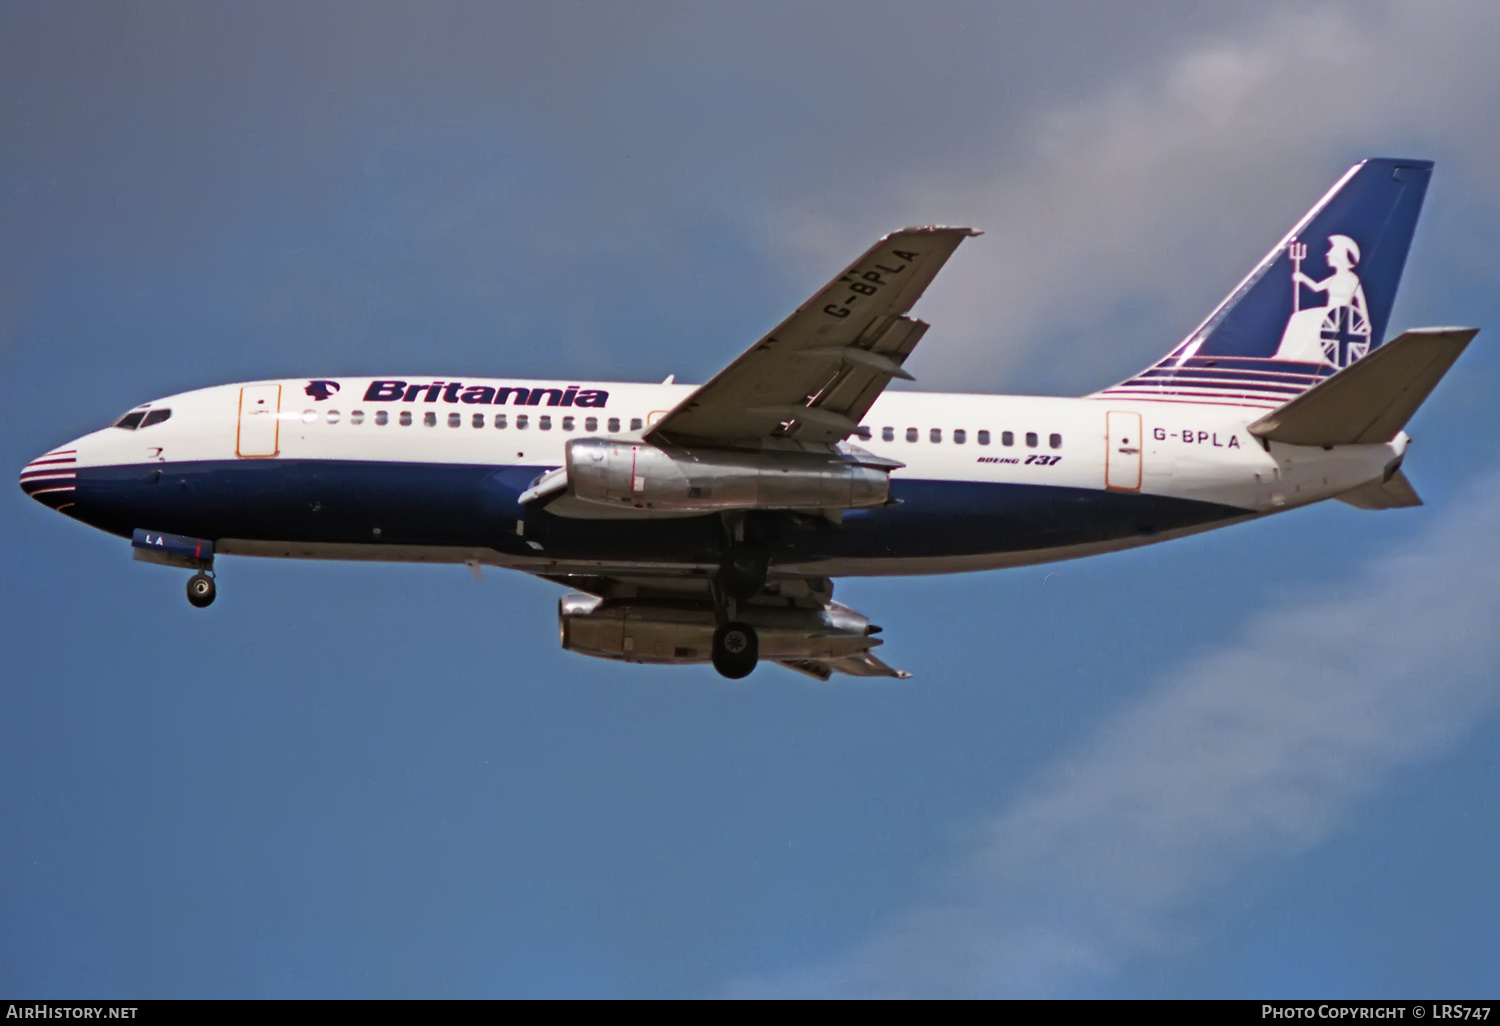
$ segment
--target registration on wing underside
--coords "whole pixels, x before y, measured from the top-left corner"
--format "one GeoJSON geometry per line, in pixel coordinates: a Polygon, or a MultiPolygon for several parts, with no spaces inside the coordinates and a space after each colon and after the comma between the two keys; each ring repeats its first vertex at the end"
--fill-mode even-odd
{"type": "Polygon", "coordinates": [[[649,440],[757,446],[770,439],[782,438],[828,446],[849,436],[893,377],[911,377],[901,367],[927,328],[926,323],[905,316],[964,238],[979,233],[967,228],[927,227],[907,229],[885,237],[772,331],[660,421],[647,436],[649,440]]]}

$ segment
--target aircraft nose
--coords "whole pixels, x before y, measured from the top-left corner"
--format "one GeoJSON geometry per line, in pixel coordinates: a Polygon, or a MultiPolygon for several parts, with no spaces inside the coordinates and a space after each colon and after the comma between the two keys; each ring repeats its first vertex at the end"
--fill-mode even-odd
{"type": "Polygon", "coordinates": [[[77,453],[75,448],[63,448],[54,450],[34,460],[23,469],[20,475],[20,486],[24,492],[53,509],[61,509],[73,503],[76,486],[76,466],[77,453]]]}

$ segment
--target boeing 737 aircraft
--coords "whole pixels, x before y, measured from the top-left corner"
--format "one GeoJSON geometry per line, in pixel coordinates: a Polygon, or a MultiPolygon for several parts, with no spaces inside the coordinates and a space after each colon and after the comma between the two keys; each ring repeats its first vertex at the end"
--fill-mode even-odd
{"type": "Polygon", "coordinates": [[[216,386],[154,400],[30,463],[20,475],[25,493],[80,522],[132,539],[136,558],[196,571],[186,587],[193,606],[212,603],[217,555],[437,562],[518,569],[571,588],[558,607],[562,647],[586,655],[644,663],[711,663],[724,677],[741,678],[766,659],[826,681],[833,674],[906,677],[874,655],[879,627],[834,599],[834,577],[984,571],[1129,549],[1333,498],[1370,510],[1421,504],[1401,470],[1408,420],[1477,332],[1466,328],[1417,328],[1381,344],[1433,165],[1425,160],[1368,159],[1350,168],[1187,339],[1141,373],[1081,399],[885,391],[929,327],[907,314],[971,229],[909,228],[885,238],[703,386],[417,375],[303,378],[216,386]]]}

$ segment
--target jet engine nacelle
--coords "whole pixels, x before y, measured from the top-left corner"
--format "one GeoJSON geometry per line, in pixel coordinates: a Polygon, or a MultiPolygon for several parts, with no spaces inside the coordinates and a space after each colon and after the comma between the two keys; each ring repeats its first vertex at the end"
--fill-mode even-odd
{"type": "Polygon", "coordinates": [[[879,507],[889,503],[889,470],[899,464],[866,454],[827,455],[793,452],[660,447],[643,442],[588,438],[572,440],[567,446],[566,482],[571,498],[597,506],[682,514],[748,509],[837,510],[879,507]]]}
{"type": "MultiPolygon", "coordinates": [[[[561,646],[566,650],[596,657],[643,663],[689,664],[710,662],[713,636],[718,624],[711,604],[678,601],[605,600],[593,595],[569,594],[560,599],[558,612],[561,646]]],[[[818,609],[804,609],[748,605],[740,607],[736,617],[756,629],[761,660],[798,659],[835,659],[864,652],[881,643],[867,618],[837,602],[818,609]]]]}

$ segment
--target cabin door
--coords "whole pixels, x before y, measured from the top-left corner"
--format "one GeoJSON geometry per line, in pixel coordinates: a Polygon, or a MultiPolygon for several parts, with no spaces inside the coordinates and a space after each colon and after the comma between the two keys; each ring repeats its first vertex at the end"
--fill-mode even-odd
{"type": "Polygon", "coordinates": [[[237,441],[237,455],[243,458],[269,458],[278,455],[279,433],[279,403],[281,386],[272,384],[246,386],[241,389],[237,441]]]}
{"type": "Polygon", "coordinates": [[[1109,490],[1137,491],[1141,488],[1143,440],[1141,436],[1142,422],[1140,414],[1132,412],[1110,411],[1107,415],[1107,444],[1106,485],[1109,490]]]}

